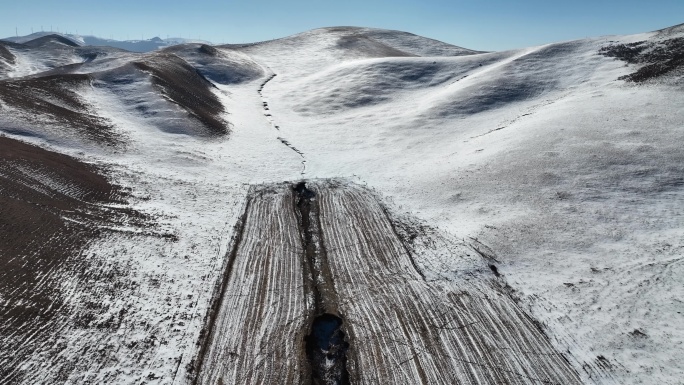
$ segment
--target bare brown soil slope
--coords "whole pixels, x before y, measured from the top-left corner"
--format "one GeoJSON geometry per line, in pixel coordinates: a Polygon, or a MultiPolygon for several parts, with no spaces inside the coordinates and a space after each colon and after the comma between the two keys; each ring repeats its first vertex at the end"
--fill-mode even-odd
{"type": "MultiPolygon", "coordinates": [[[[0,137],[0,306],[0,382],[9,383],[20,382],[20,362],[43,344],[46,336],[58,333],[62,322],[56,322],[68,305],[64,300],[61,286],[65,280],[78,276],[84,269],[84,262],[78,255],[88,243],[102,234],[101,226],[120,222],[127,218],[140,218],[131,210],[107,208],[107,204],[122,202],[126,195],[125,191],[109,182],[97,168],[72,158],[4,137],[0,137]]],[[[86,314],[70,321],[84,327],[106,327],[107,325],[91,325],[91,320],[86,314]]]]}
{"type": "Polygon", "coordinates": [[[151,74],[153,78],[153,83],[165,97],[183,108],[205,125],[211,135],[223,135],[228,133],[228,125],[219,115],[224,112],[224,107],[218,98],[211,90],[212,84],[187,62],[174,54],[159,54],[145,60],[134,63],[136,67],[151,74]]]}
{"type": "Polygon", "coordinates": [[[53,123],[53,129],[61,130],[63,134],[70,134],[99,144],[112,146],[121,144],[123,140],[116,136],[111,125],[104,119],[91,113],[91,108],[78,96],[77,89],[81,87],[90,86],[90,76],[82,74],[67,74],[65,75],[54,75],[36,78],[25,78],[17,80],[8,80],[0,81],[0,100],[5,104],[22,112],[25,119],[36,123],[45,122],[46,118],[53,123]]]}
{"type": "MultiPolygon", "coordinates": [[[[48,36],[26,44],[13,44],[18,56],[26,56],[29,60],[37,63],[38,71],[19,78],[8,78],[0,80],[0,113],[9,118],[11,128],[27,123],[33,133],[37,129],[39,135],[94,143],[100,145],[120,147],[126,143],[126,139],[103,114],[87,101],[91,87],[102,86],[109,89],[125,105],[136,99],[144,117],[155,116],[157,125],[163,130],[167,129],[159,111],[147,115],[145,106],[161,101],[177,105],[181,109],[173,108],[167,110],[179,111],[181,118],[185,113],[189,121],[184,125],[198,129],[188,129],[186,133],[210,138],[225,135],[229,132],[230,124],[223,119],[224,106],[214,92],[212,83],[201,73],[204,69],[208,74],[221,73],[223,77],[246,78],[261,76],[261,71],[251,73],[223,56],[215,57],[208,46],[201,52],[193,52],[192,57],[202,59],[195,63],[191,63],[172,53],[160,52],[142,57],[109,47],[80,47],[48,36]],[[145,83],[151,84],[156,94],[142,99],[138,87],[144,87],[145,83]]],[[[0,75],[12,68],[11,63],[17,60],[11,51],[0,45],[0,75]]],[[[254,63],[248,70],[260,68],[254,63]]]]}

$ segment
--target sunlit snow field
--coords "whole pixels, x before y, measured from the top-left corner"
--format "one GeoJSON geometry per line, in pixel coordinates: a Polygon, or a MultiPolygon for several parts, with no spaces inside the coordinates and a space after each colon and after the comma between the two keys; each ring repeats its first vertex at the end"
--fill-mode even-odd
{"type": "MultiPolygon", "coordinates": [[[[115,183],[131,189],[130,207],[155,217],[155,232],[174,234],[176,241],[145,236],[136,227],[102,236],[80,254],[105,270],[112,259],[127,267],[123,285],[115,292],[98,290],[108,282],[94,281],[90,288],[63,281],[75,314],[92,299],[109,304],[101,317],[126,312],[119,329],[76,328],[66,320],[60,334],[32,337],[36,353],[17,362],[2,352],[0,364],[11,362],[22,383],[112,383],[187,384],[210,302],[250,185],[322,178],[342,178],[371,189],[398,215],[405,215],[465,244],[487,247],[516,300],[537,319],[557,350],[564,353],[586,384],[681,384],[684,377],[684,258],[684,102],[681,70],[640,84],[617,79],[639,68],[598,52],[604,46],[684,36],[682,27],[664,32],[594,38],[503,52],[481,53],[398,32],[367,29],[322,29],[260,44],[216,46],[210,61],[195,52],[199,44],[166,48],[194,67],[213,84],[211,91],[223,105],[226,136],[205,137],[199,123],[147,81],[146,73],[121,70],[126,63],[155,56],[116,51],[66,72],[99,74],[76,90],[92,113],[108,122],[124,146],[103,146],[83,139],[60,122],[46,121],[0,99],[0,133],[106,167],[115,183]],[[110,71],[125,72],[128,82],[108,83],[110,71]]],[[[47,60],[39,54],[8,47],[17,59],[0,74],[0,82],[38,73],[84,60],[62,51],[47,60]]],[[[459,275],[446,269],[441,276],[459,275]]]]}

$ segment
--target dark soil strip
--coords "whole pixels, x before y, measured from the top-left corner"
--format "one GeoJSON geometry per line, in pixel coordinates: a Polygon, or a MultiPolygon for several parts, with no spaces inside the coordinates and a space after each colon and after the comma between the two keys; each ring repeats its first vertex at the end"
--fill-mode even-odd
{"type": "Polygon", "coordinates": [[[310,322],[310,334],[305,338],[307,356],[311,367],[311,382],[316,385],[344,385],[349,384],[349,376],[346,366],[346,353],[349,347],[343,331],[343,319],[337,315],[337,296],[334,289],[325,251],[322,247],[320,226],[315,192],[307,188],[305,181],[292,186],[295,192],[295,207],[298,215],[304,250],[305,267],[307,271],[305,285],[309,287],[314,299],[314,312],[317,316],[310,322]]]}
{"type": "Polygon", "coordinates": [[[396,238],[400,240],[403,248],[407,254],[414,269],[420,276],[424,280],[426,280],[425,276],[423,272],[419,267],[415,260],[414,256],[411,250],[408,245],[410,241],[401,236],[397,230],[397,225],[390,214],[388,209],[383,205],[381,205],[382,210],[391,226],[391,227],[396,238]]]}
{"type": "Polygon", "coordinates": [[[315,193],[307,188],[305,182],[300,182],[292,188],[296,191],[295,200],[295,205],[298,216],[304,252],[304,258],[306,270],[307,284],[313,296],[316,313],[320,312],[324,306],[321,294],[317,283],[319,274],[318,274],[315,266],[316,262],[317,246],[314,240],[314,232],[319,231],[312,224],[311,215],[312,217],[312,210],[315,210],[315,193]]]}

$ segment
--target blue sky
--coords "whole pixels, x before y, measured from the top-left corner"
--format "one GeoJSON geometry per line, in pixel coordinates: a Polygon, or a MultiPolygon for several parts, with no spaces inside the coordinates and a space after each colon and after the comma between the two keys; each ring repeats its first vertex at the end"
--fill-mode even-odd
{"type": "Polygon", "coordinates": [[[348,0],[344,1],[310,0],[223,0],[165,0],[119,0],[115,1],[43,0],[24,1],[0,0],[0,37],[14,36],[17,27],[20,36],[34,31],[47,30],[94,35],[122,40],[169,36],[199,38],[218,43],[249,42],[281,37],[318,27],[344,25],[363,26],[403,30],[469,48],[484,50],[500,50],[600,35],[639,33],[684,23],[684,0],[592,0],[559,1],[523,0],[519,1],[503,0],[348,0]]]}

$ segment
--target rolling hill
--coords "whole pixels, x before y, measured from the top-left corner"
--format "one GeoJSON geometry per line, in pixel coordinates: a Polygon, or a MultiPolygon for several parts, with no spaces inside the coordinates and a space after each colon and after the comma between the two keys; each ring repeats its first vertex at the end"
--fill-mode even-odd
{"type": "Polygon", "coordinates": [[[35,384],[365,383],[564,384],[680,384],[683,367],[684,227],[684,61],[684,29],[681,25],[637,35],[596,37],[500,52],[482,52],[403,32],[359,27],[328,27],[261,43],[216,45],[192,41],[140,53],[55,33],[0,41],[0,275],[0,383],[35,384]]]}

